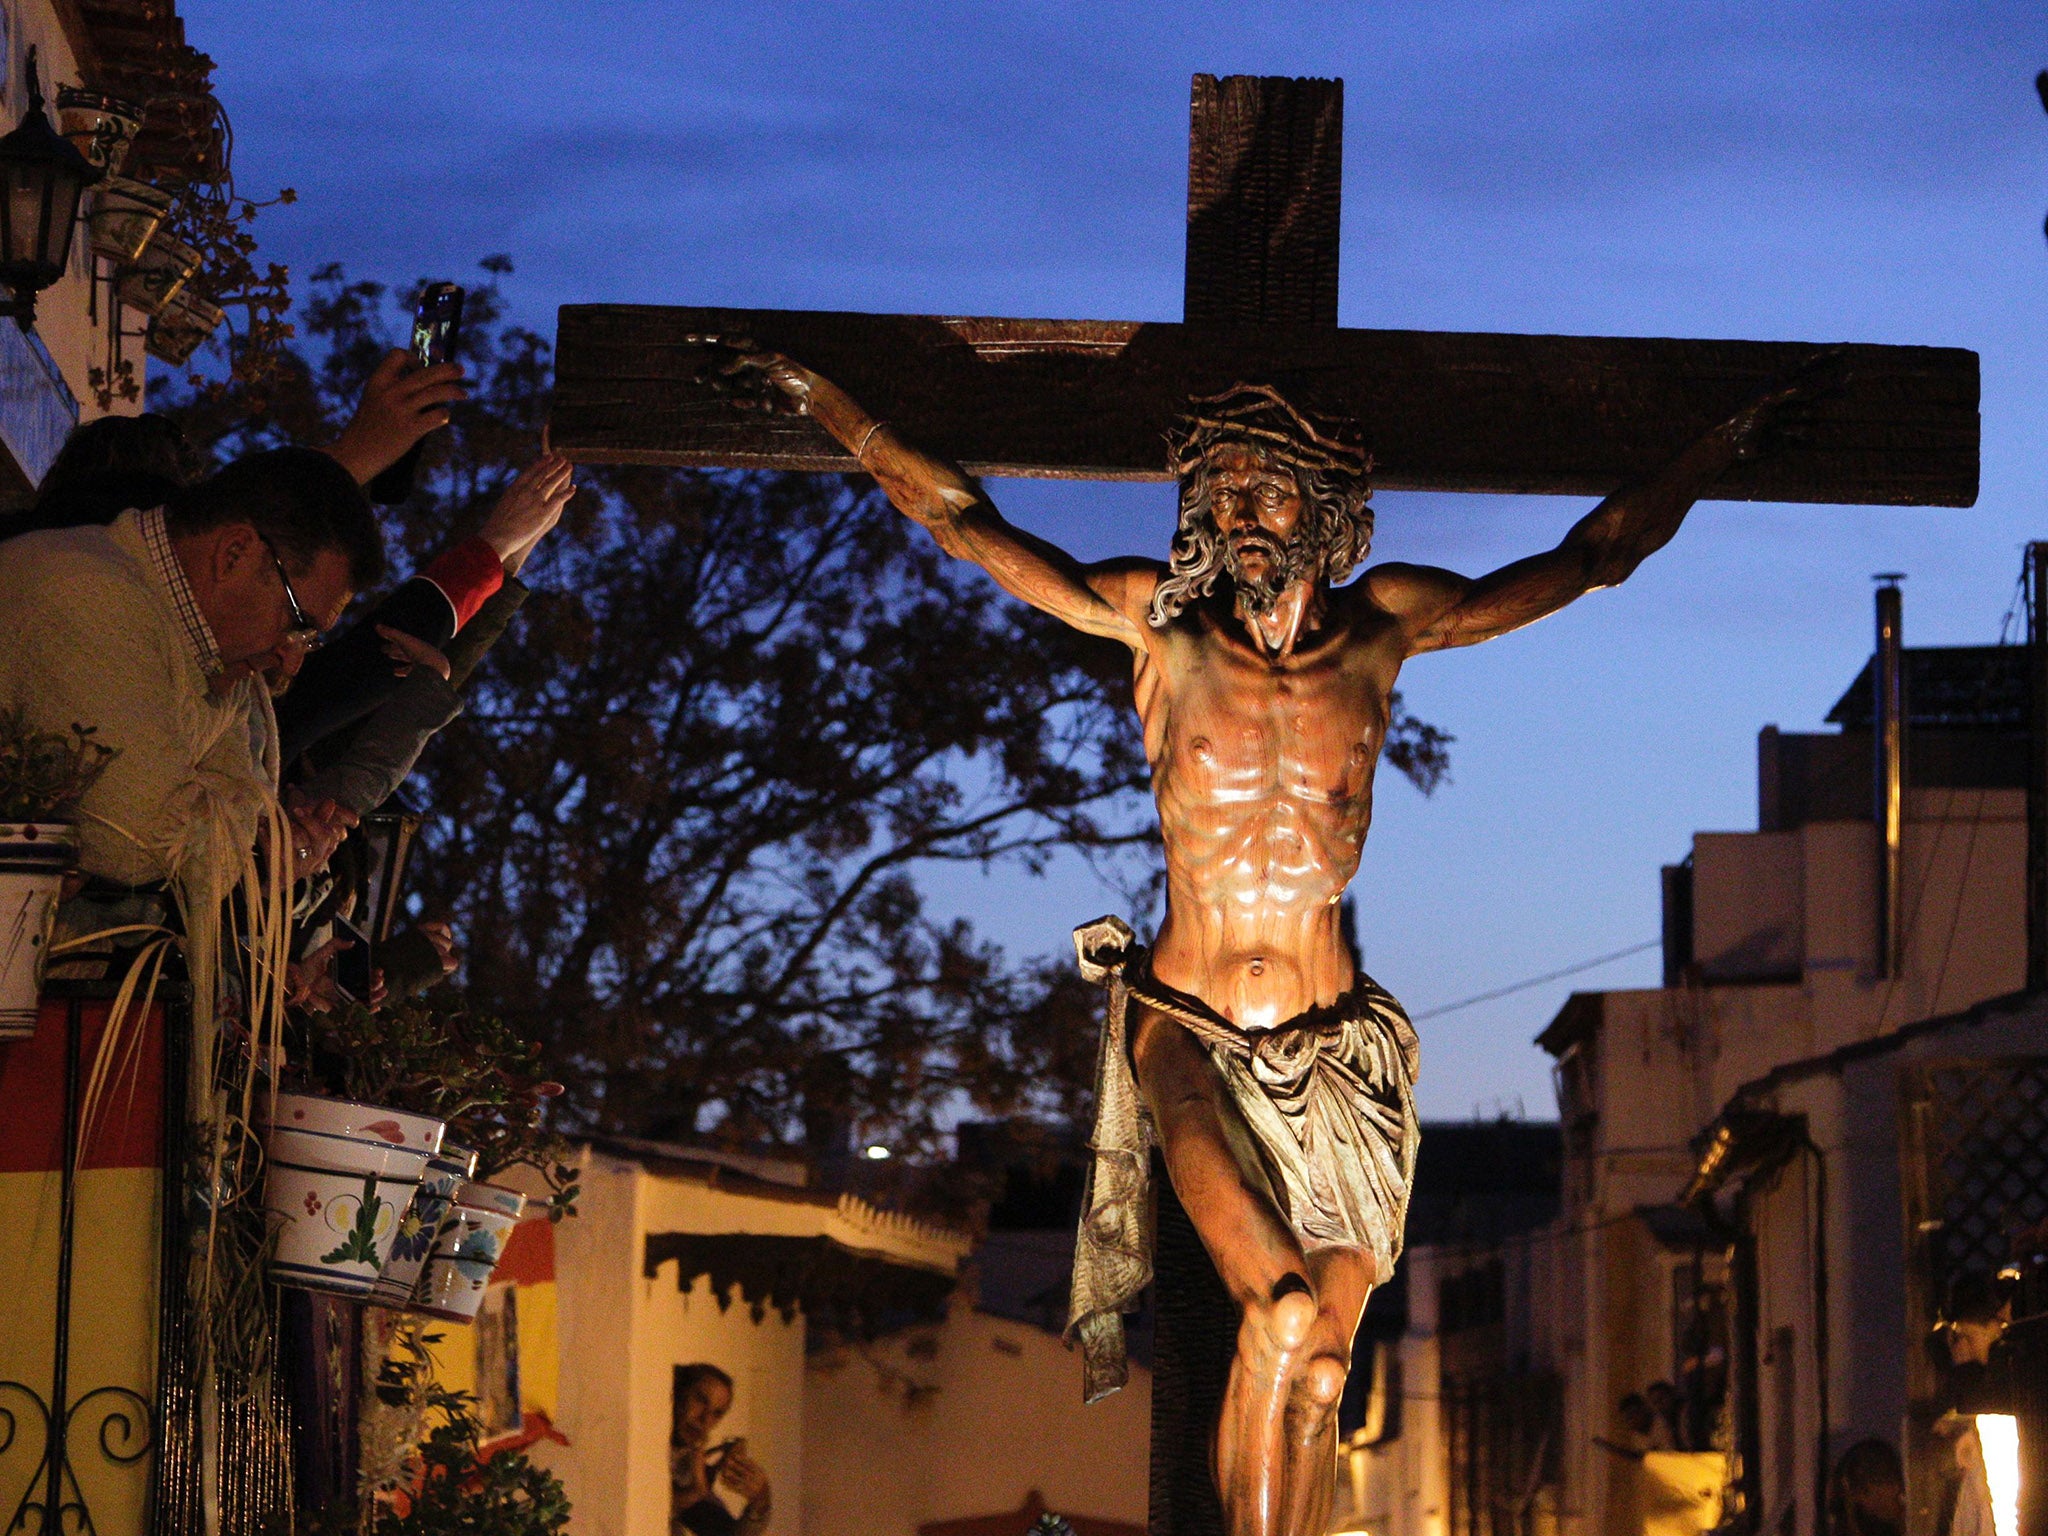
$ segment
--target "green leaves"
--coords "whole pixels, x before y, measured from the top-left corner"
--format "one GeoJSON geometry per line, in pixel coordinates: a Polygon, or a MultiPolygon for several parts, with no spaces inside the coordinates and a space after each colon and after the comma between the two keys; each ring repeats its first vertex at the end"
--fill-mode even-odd
{"type": "Polygon", "coordinates": [[[487,1179],[512,1166],[537,1168],[553,1192],[547,1209],[552,1220],[572,1213],[578,1190],[576,1169],[560,1161],[569,1151],[563,1138],[546,1124],[545,1106],[561,1091],[541,1063],[542,1048],[454,986],[442,986],[418,998],[389,1002],[375,1012],[359,1004],[304,1020],[305,1042],[293,1055],[295,1069],[306,1087],[342,1098],[434,1116],[448,1122],[447,1139],[479,1152],[477,1177],[487,1179]]]}
{"type": "Polygon", "coordinates": [[[429,1404],[445,1415],[421,1447],[425,1472],[403,1515],[388,1511],[379,1517],[372,1536],[556,1536],[566,1528],[572,1510],[562,1481],[519,1452],[500,1452],[482,1460],[478,1443],[479,1429],[471,1410],[475,1398],[435,1387],[429,1390],[429,1404]]]}
{"type": "MultiPolygon", "coordinates": [[[[564,1485],[556,1475],[537,1466],[523,1452],[501,1451],[483,1458],[472,1395],[442,1389],[424,1372],[404,1389],[423,1391],[429,1412],[440,1419],[421,1445],[421,1471],[414,1489],[376,1507],[366,1522],[353,1500],[298,1515],[295,1527],[300,1536],[561,1536],[572,1510],[564,1485]]],[[[279,1521],[277,1536],[294,1527],[292,1521],[279,1521]]]]}

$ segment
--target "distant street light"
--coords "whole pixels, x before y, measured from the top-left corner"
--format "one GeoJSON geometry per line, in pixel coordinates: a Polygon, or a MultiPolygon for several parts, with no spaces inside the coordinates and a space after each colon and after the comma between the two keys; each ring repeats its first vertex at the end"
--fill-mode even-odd
{"type": "Polygon", "coordinates": [[[0,280],[16,295],[12,304],[0,304],[0,313],[13,315],[23,332],[32,328],[36,294],[58,281],[66,268],[83,190],[99,181],[103,174],[46,120],[34,46],[30,47],[25,60],[30,101],[19,126],[0,140],[0,280]]]}
{"type": "Polygon", "coordinates": [[[878,1144],[870,1144],[865,1150],[863,1155],[869,1160],[879,1161],[889,1159],[892,1155],[890,1149],[886,1146],[878,1144]]]}

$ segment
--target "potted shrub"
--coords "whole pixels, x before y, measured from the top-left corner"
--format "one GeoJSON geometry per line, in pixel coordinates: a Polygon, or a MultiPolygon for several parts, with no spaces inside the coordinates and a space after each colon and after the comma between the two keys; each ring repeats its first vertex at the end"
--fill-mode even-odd
{"type": "Polygon", "coordinates": [[[65,878],[75,864],[77,844],[74,820],[77,804],[115,753],[92,740],[93,729],[74,725],[68,733],[35,731],[19,711],[0,710],[0,1040],[26,1037],[34,1031],[48,941],[65,878]]]}
{"type": "Polygon", "coordinates": [[[440,1088],[433,1035],[401,1009],[384,1016],[353,1005],[340,1015],[310,1021],[314,1033],[305,1049],[292,1052],[285,1078],[292,1092],[277,1092],[265,1134],[266,1172],[264,1204],[278,1230],[269,1271],[279,1284],[368,1298],[397,1241],[432,1158],[441,1151],[447,1123],[435,1110],[440,1088]]]}
{"type": "Polygon", "coordinates": [[[428,1285],[436,1286],[435,1314],[470,1321],[506,1238],[525,1207],[522,1194],[487,1182],[513,1166],[534,1165],[550,1185],[549,1215],[557,1218],[571,1209],[576,1195],[575,1171],[559,1161],[566,1145],[540,1124],[543,1104],[560,1088],[539,1078],[537,1045],[523,1040],[497,1017],[470,1009],[456,990],[445,988],[372,1011],[359,1005],[309,1020],[303,1055],[309,1075],[338,1091],[434,1116],[446,1124],[449,1144],[429,1163],[408,1207],[400,1210],[373,1301],[403,1307],[428,1285]]]}
{"type": "Polygon", "coordinates": [[[180,288],[151,319],[146,336],[146,348],[150,355],[174,366],[183,366],[191,356],[226,319],[226,311],[184,287],[180,288]]]}
{"type": "Polygon", "coordinates": [[[429,1256],[458,1191],[476,1172],[476,1150],[445,1139],[440,1152],[428,1161],[425,1174],[408,1210],[402,1215],[392,1249],[369,1298],[374,1305],[402,1308],[410,1306],[429,1256]]]}
{"type": "Polygon", "coordinates": [[[264,1207],[275,1224],[275,1238],[268,1269],[279,1284],[355,1297],[368,1296],[390,1252],[403,1214],[410,1206],[432,1155],[439,1150],[444,1128],[439,1119],[357,1099],[282,1092],[272,1095],[264,1133],[265,1166],[264,1207]]]}
{"type": "Polygon", "coordinates": [[[126,267],[140,260],[149,243],[172,210],[172,196],[149,184],[118,176],[110,176],[92,190],[93,204],[88,221],[91,250],[126,267]]]}
{"type": "Polygon", "coordinates": [[[578,1192],[578,1171],[566,1162],[567,1142],[543,1124],[545,1104],[562,1090],[538,1075],[540,1047],[521,1038],[499,1018],[457,1007],[449,1014],[450,1031],[465,1043],[479,1070],[468,1086],[467,1101],[452,1116],[467,1144],[477,1147],[477,1174],[457,1188],[420,1280],[412,1309],[446,1321],[473,1323],[504,1247],[529,1202],[523,1192],[493,1181],[518,1166],[538,1171],[550,1192],[545,1211],[551,1221],[572,1213],[578,1192]]]}
{"type": "Polygon", "coordinates": [[[109,176],[117,175],[145,114],[145,108],[136,102],[77,86],[61,86],[56,94],[60,130],[90,163],[109,176]]]}

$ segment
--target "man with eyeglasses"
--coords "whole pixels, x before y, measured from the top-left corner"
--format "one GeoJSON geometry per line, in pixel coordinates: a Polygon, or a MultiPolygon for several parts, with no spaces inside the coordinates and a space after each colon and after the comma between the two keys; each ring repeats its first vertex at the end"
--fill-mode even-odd
{"type": "MultiPolygon", "coordinates": [[[[278,782],[277,728],[270,700],[273,681],[293,675],[311,647],[339,620],[355,592],[379,582],[386,568],[381,536],[361,486],[333,456],[312,449],[286,448],[247,456],[153,510],[127,510],[110,525],[29,533],[0,545],[0,704],[21,709],[35,728],[91,727],[118,754],[80,806],[81,868],[104,883],[135,888],[178,880],[190,901],[216,900],[229,889],[278,782]]],[[[290,858],[297,874],[321,854],[319,830],[296,823],[290,858]]]]}

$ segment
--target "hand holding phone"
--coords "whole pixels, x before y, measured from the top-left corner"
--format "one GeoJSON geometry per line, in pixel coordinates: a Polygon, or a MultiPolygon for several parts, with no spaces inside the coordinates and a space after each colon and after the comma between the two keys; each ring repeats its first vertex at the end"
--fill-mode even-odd
{"type": "Polygon", "coordinates": [[[424,371],[418,368],[410,349],[394,349],[383,359],[367,381],[353,418],[327,451],[349,470],[359,483],[367,485],[410,450],[427,433],[447,423],[449,407],[466,396],[460,367],[446,363],[424,371]]]}
{"type": "MultiPolygon", "coordinates": [[[[416,308],[409,350],[416,380],[426,372],[452,362],[459,337],[465,290],[452,283],[429,284],[423,291],[416,308]]],[[[398,460],[373,478],[367,488],[372,501],[382,506],[404,503],[412,492],[422,443],[416,441],[398,460]]]]}

